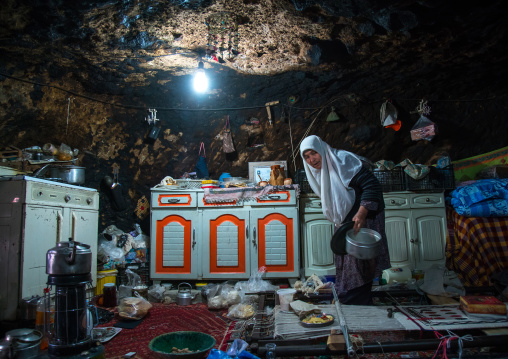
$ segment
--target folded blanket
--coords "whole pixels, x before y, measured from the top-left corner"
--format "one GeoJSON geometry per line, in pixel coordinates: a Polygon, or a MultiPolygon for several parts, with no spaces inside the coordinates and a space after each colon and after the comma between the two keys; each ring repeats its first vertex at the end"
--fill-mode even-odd
{"type": "Polygon", "coordinates": [[[459,214],[470,217],[497,217],[508,216],[508,179],[486,179],[484,180],[479,180],[473,183],[456,188],[451,194],[450,203],[459,214]]]}

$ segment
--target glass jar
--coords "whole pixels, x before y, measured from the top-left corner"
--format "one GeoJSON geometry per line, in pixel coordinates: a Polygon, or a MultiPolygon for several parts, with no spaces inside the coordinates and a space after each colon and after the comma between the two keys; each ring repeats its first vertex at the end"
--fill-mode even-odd
{"type": "Polygon", "coordinates": [[[105,283],[103,288],[104,302],[103,302],[105,307],[115,307],[117,304],[117,292],[116,287],[114,283],[105,283]]]}

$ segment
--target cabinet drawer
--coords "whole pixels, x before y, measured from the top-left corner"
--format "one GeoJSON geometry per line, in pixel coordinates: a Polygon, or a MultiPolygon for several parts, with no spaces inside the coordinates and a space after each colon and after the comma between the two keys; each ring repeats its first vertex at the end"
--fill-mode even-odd
{"type": "Polygon", "coordinates": [[[278,205],[292,205],[292,206],[296,205],[296,196],[294,190],[283,190],[281,191],[277,191],[256,199],[257,200],[248,202],[249,205],[253,206],[258,206],[271,205],[269,206],[278,205]]]}
{"type": "Polygon", "coordinates": [[[383,194],[384,198],[385,208],[388,209],[397,209],[410,208],[410,203],[409,199],[407,195],[391,195],[383,194]]]}
{"type": "Polygon", "coordinates": [[[438,207],[444,207],[444,195],[440,193],[436,194],[429,193],[425,194],[419,194],[411,195],[411,207],[414,208],[438,207]]]}
{"type": "Polygon", "coordinates": [[[304,213],[321,213],[322,215],[322,203],[320,198],[302,198],[304,199],[300,199],[300,204],[301,212],[304,213]]]}
{"type": "Polygon", "coordinates": [[[167,208],[171,207],[182,208],[196,207],[197,200],[196,199],[197,195],[195,192],[177,193],[173,192],[169,193],[153,192],[152,195],[151,208],[167,208]]]}
{"type": "Polygon", "coordinates": [[[240,203],[236,200],[228,200],[218,201],[210,203],[211,202],[206,202],[204,198],[204,193],[198,193],[197,200],[197,206],[201,208],[212,208],[217,207],[215,208],[228,207],[243,207],[243,205],[240,201],[240,203]]]}

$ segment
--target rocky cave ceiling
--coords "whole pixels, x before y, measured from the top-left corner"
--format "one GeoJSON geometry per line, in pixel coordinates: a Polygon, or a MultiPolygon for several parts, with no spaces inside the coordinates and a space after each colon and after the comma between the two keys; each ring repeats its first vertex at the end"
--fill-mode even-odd
{"type": "MultiPolygon", "coordinates": [[[[363,103],[364,113],[342,111],[339,115],[347,118],[350,123],[331,132],[323,127],[316,134],[334,134],[337,141],[348,142],[345,148],[372,157],[412,156],[415,161],[427,161],[439,150],[447,150],[460,158],[506,145],[501,138],[484,134],[481,145],[469,146],[480,125],[471,117],[466,127],[460,114],[452,118],[458,102],[496,99],[496,104],[482,103],[482,107],[460,110],[475,113],[487,108],[496,113],[488,130],[495,132],[504,121],[502,114],[506,109],[505,91],[507,75],[506,18],[501,1],[467,2],[427,0],[420,1],[326,0],[190,0],[133,1],[129,0],[89,1],[37,0],[3,0],[0,16],[0,71],[4,94],[0,99],[4,107],[12,106],[2,118],[13,122],[18,115],[28,127],[36,120],[44,121],[48,134],[63,142],[64,134],[47,119],[54,115],[49,108],[66,108],[68,94],[73,92],[101,101],[118,104],[116,116],[144,118],[147,108],[199,109],[260,107],[257,113],[232,113],[232,127],[237,129],[250,117],[267,116],[263,106],[266,101],[280,100],[282,104],[293,95],[298,99],[298,106],[309,109],[293,129],[296,138],[304,134],[314,109],[326,105],[340,97],[337,106],[363,103]],[[447,112],[442,108],[434,112],[451,122],[442,124],[444,136],[426,149],[397,134],[383,135],[378,128],[379,106],[386,99],[399,99],[400,113],[408,118],[420,98],[450,102],[447,112]],[[232,54],[217,52],[215,57],[207,57],[207,18],[219,13],[228,13],[238,21],[238,49],[232,54]],[[187,84],[198,63],[201,57],[213,82],[210,91],[200,98],[189,93],[187,84]],[[25,101],[10,80],[29,81],[35,86],[27,93],[37,109],[16,113],[25,101]],[[453,143],[457,149],[451,150],[449,137],[461,126],[463,133],[453,143]],[[58,95],[58,88],[71,92],[58,95]],[[128,113],[130,104],[136,113],[128,113]]],[[[198,114],[174,111],[165,118],[180,118],[165,133],[171,143],[173,135],[195,131],[195,137],[181,141],[196,149],[201,136],[217,132],[221,126],[216,120],[226,113],[198,114]]],[[[108,122],[111,115],[97,105],[80,119],[83,128],[75,128],[76,137],[73,145],[91,148],[98,143],[96,129],[108,122]]],[[[2,127],[4,138],[25,129],[17,122],[9,133],[8,126],[2,127]]],[[[40,133],[24,136],[19,138],[18,145],[28,146],[40,133]]],[[[271,153],[288,153],[288,141],[271,148],[271,153]]],[[[122,119],[109,127],[128,131],[131,124],[122,119]]],[[[243,160],[264,160],[271,155],[264,153],[243,160]]],[[[277,134],[266,134],[265,140],[277,144],[277,134]]],[[[122,143],[123,149],[137,144],[129,133],[131,143],[122,143]]],[[[274,114],[282,119],[285,111],[283,107],[274,114]]],[[[249,142],[236,133],[236,141],[249,142]]],[[[406,134],[413,123],[405,125],[406,134]]],[[[276,131],[289,131],[280,127],[276,131]]]]}

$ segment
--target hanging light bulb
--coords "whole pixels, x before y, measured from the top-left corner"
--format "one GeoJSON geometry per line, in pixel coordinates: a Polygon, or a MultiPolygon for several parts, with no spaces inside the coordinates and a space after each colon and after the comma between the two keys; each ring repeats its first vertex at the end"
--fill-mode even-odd
{"type": "Polygon", "coordinates": [[[194,74],[193,83],[194,90],[199,93],[202,93],[206,91],[208,87],[208,81],[204,68],[204,63],[201,61],[199,61],[198,66],[198,68],[194,74]]]}

